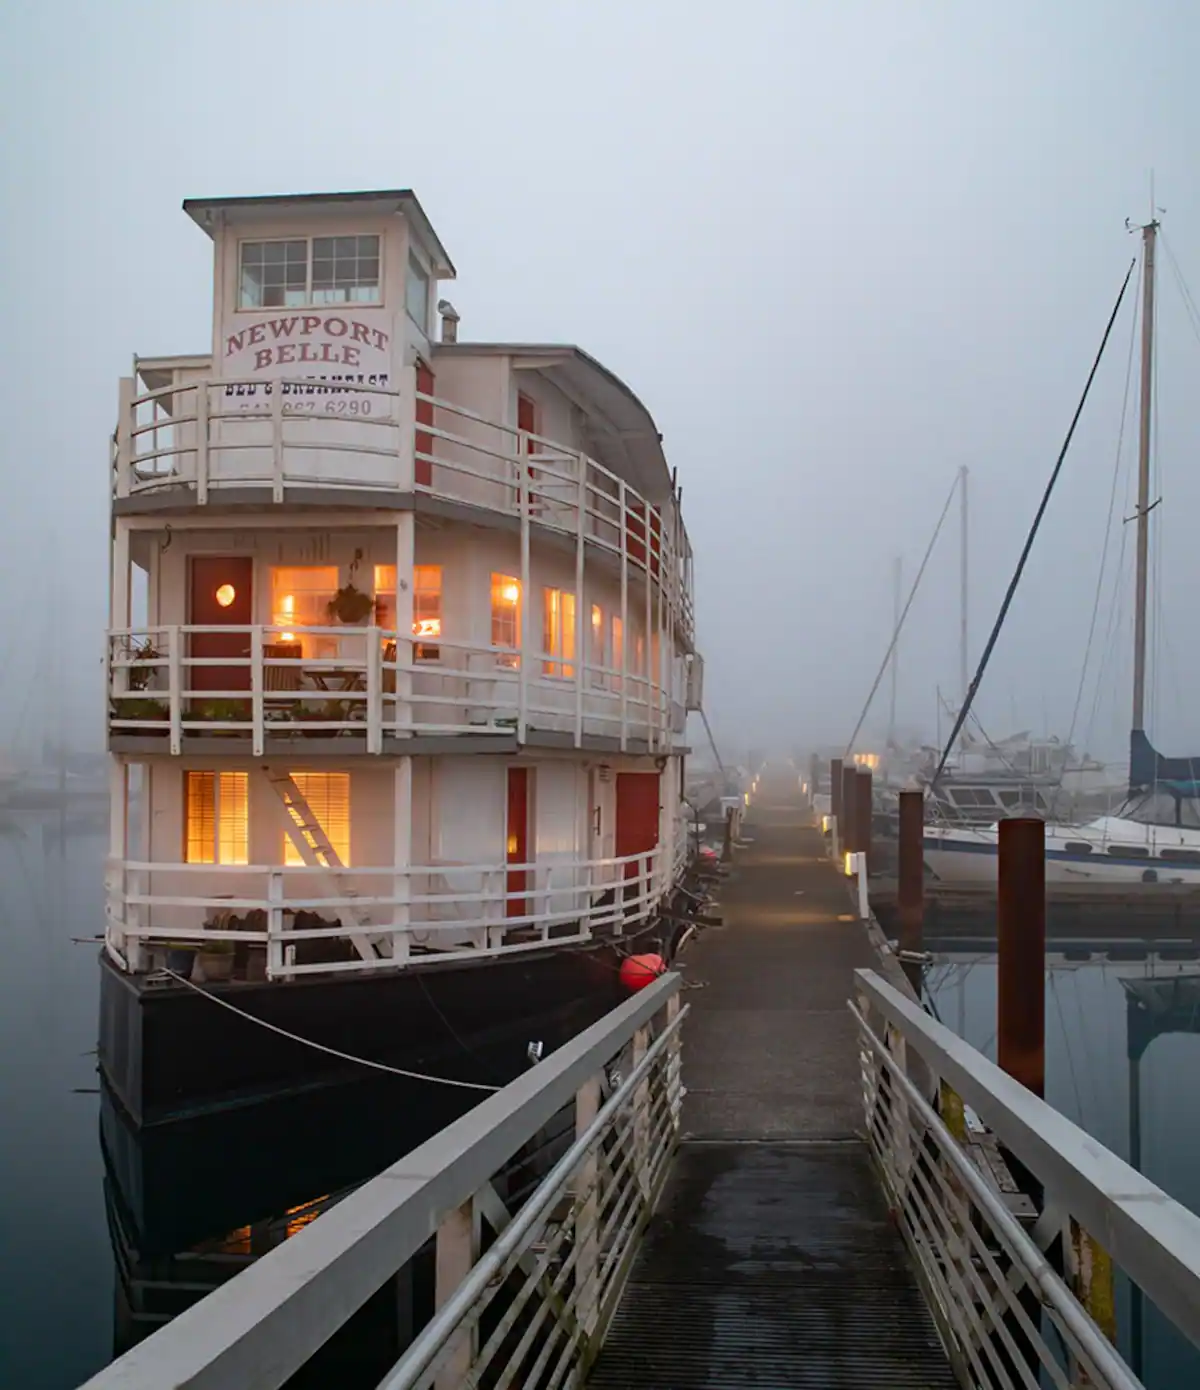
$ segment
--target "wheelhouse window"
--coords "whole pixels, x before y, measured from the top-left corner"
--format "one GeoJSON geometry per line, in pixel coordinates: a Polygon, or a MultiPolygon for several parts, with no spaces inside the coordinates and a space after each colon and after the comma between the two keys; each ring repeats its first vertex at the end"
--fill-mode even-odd
{"type": "MultiPolygon", "coordinates": [[[[341,864],[350,864],[350,774],[342,772],[320,773],[291,772],[291,777],[301,795],[307,803],[318,826],[330,843],[341,864]]],[[[284,831],[284,864],[291,867],[304,865],[304,858],[291,835],[284,831]]],[[[288,809],[302,836],[311,847],[316,848],[315,836],[302,828],[302,821],[294,810],[288,809]]]]}
{"type": "Polygon", "coordinates": [[[188,771],[185,782],[185,862],[191,864],[248,865],[248,772],[188,771]]]}
{"type": "Polygon", "coordinates": [[[337,655],[337,636],[294,631],[305,628],[325,628],[329,626],[328,606],[339,586],[339,572],[337,566],[279,566],[271,569],[272,622],[280,631],[271,639],[282,644],[297,645],[301,656],[313,658],[337,655]]]}
{"type": "Polygon", "coordinates": [[[406,311],[423,332],[428,332],[429,306],[429,275],[418,260],[410,253],[407,268],[405,294],[406,311]]]}
{"type": "MultiPolygon", "coordinates": [[[[413,655],[415,660],[436,661],[441,657],[440,647],[424,639],[435,638],[442,636],[442,566],[425,564],[413,566],[413,607],[412,630],[414,641],[413,655]]],[[[375,565],[375,589],[377,609],[377,623],[388,631],[396,631],[397,612],[396,603],[396,567],[392,565],[375,565]]]]}
{"type": "Polygon", "coordinates": [[[573,661],[576,655],[576,606],[574,593],[546,587],[543,591],[543,651],[546,657],[543,661],[543,674],[554,678],[572,679],[574,675],[573,661]]]}
{"type": "MultiPolygon", "coordinates": [[[[493,647],[519,649],[521,641],[521,582],[512,576],[494,572],[491,576],[491,642],[493,647]]],[[[500,652],[497,656],[497,665],[516,669],[520,659],[516,650],[500,652]]]]}
{"type": "Polygon", "coordinates": [[[380,238],[376,235],[366,235],[245,242],[241,243],[238,308],[247,309],[381,303],[380,238]]]}

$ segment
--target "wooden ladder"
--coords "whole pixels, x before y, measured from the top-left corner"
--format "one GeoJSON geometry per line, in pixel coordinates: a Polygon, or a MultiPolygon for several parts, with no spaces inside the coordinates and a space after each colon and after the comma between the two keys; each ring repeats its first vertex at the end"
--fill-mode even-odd
{"type": "MultiPolygon", "coordinates": [[[[290,774],[265,765],[263,771],[281,806],[288,836],[307,866],[322,868],[341,896],[352,898],[359,896],[357,890],[348,882],[343,871],[345,867],[311,807],[290,774]]],[[[357,932],[349,934],[351,941],[362,958],[371,962],[380,958],[372,936],[357,932]]],[[[359,927],[367,927],[371,924],[364,910],[351,907],[349,914],[359,927]]]]}

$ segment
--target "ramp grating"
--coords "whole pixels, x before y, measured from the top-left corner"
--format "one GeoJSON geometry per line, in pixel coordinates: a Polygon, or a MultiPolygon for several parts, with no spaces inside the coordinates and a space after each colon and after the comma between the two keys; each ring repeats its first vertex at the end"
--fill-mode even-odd
{"type": "Polygon", "coordinates": [[[827,1390],[954,1390],[956,1383],[861,1143],[685,1143],[588,1385],[606,1390],[738,1390],[742,1387],[827,1390]]]}

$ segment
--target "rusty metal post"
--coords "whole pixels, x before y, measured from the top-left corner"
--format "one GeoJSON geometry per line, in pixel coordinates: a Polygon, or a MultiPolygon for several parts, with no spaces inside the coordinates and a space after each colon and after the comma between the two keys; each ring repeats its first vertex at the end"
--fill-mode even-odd
{"type": "Polygon", "coordinates": [[[1035,818],[1011,818],[999,822],[998,887],[998,1065],[1039,1097],[1044,1097],[1045,1056],[1045,822],[1035,818]]]}
{"type": "Polygon", "coordinates": [[[841,767],[841,812],[838,822],[842,854],[857,852],[857,834],[858,828],[856,811],[857,769],[852,763],[841,767]]]}
{"type": "Polygon", "coordinates": [[[872,841],[873,821],[873,778],[870,768],[860,768],[857,775],[858,779],[855,794],[855,809],[857,825],[856,837],[856,849],[865,856],[867,875],[873,870],[873,845],[872,841]]]}
{"type": "MultiPolygon", "coordinates": [[[[899,818],[897,912],[899,949],[903,953],[920,954],[923,948],[924,874],[923,848],[924,832],[924,794],[919,789],[899,792],[899,818]]],[[[914,960],[905,960],[902,964],[911,985],[919,997],[921,988],[921,966],[914,960]]]]}

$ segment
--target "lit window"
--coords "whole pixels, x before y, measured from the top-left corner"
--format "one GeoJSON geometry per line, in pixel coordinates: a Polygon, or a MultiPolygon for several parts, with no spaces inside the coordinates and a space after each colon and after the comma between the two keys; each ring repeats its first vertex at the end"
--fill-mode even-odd
{"type": "Polygon", "coordinates": [[[543,675],[571,680],[574,675],[573,660],[575,656],[576,622],[575,594],[554,588],[544,588],[543,650],[547,658],[543,662],[543,675]]]}
{"type": "MultiPolygon", "coordinates": [[[[521,600],[521,587],[518,579],[494,572],[491,576],[491,642],[493,647],[515,649],[519,648],[521,639],[520,604],[521,600]]],[[[514,651],[509,651],[497,656],[497,665],[515,668],[519,665],[519,655],[514,651]]]]}
{"type": "Polygon", "coordinates": [[[338,589],[339,572],[336,566],[272,567],[272,623],[279,629],[278,640],[284,643],[299,643],[302,656],[313,658],[337,655],[337,638],[332,635],[327,639],[311,633],[296,633],[295,628],[329,627],[328,604],[338,589]]]}
{"type": "Polygon", "coordinates": [[[242,243],[238,303],[242,309],[357,303],[377,304],[381,302],[380,237],[375,235],[246,242],[242,243]]]}
{"type": "MultiPolygon", "coordinates": [[[[293,772],[291,778],[341,863],[347,866],[350,862],[350,773],[309,773],[293,772]]],[[[284,864],[293,867],[303,865],[304,859],[291,836],[285,832],[284,843],[284,864]]],[[[311,846],[316,847],[314,837],[302,829],[301,834],[311,846]]],[[[301,818],[295,810],[288,810],[298,827],[302,825],[301,818]]]]}
{"type": "Polygon", "coordinates": [[[248,773],[190,771],[186,774],[185,793],[185,863],[248,865],[248,773]]]}
{"type": "Polygon", "coordinates": [[[592,604],[591,610],[590,655],[589,659],[592,670],[592,685],[597,688],[603,688],[605,684],[605,673],[603,669],[606,665],[605,657],[606,653],[604,615],[600,605],[592,604]]]}
{"type": "MultiPolygon", "coordinates": [[[[412,632],[414,639],[441,637],[442,633],[442,567],[438,565],[414,565],[412,586],[413,602],[412,632]]],[[[391,632],[396,632],[396,565],[376,565],[374,569],[376,602],[380,626],[391,632]]],[[[417,639],[414,643],[414,659],[432,661],[440,660],[440,648],[417,639]]]]}
{"type": "Polygon", "coordinates": [[[621,678],[620,674],[624,658],[624,636],[622,619],[614,614],[612,618],[612,665],[618,674],[614,678],[614,686],[619,690],[621,678]]]}
{"type": "Polygon", "coordinates": [[[407,271],[405,297],[406,311],[423,332],[427,331],[428,323],[429,277],[423,266],[410,253],[407,271]]]}
{"type": "Polygon", "coordinates": [[[312,269],[311,302],[316,305],[355,303],[374,304],[380,302],[380,240],[378,236],[315,237],[312,242],[312,269]]]}

